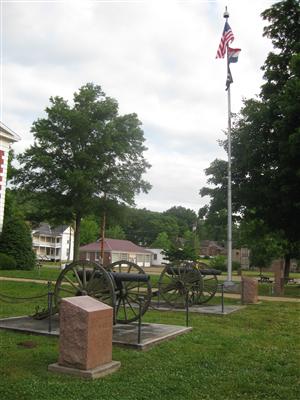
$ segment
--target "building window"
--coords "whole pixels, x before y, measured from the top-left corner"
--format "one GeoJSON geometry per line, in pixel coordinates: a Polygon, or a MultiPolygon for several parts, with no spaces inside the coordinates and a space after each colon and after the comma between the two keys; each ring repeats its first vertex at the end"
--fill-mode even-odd
{"type": "Polygon", "coordinates": [[[142,254],[137,254],[136,259],[137,262],[144,262],[144,255],[142,254]]]}
{"type": "Polygon", "coordinates": [[[128,254],[126,253],[121,253],[120,258],[122,260],[128,260],[128,254]]]}
{"type": "Polygon", "coordinates": [[[121,260],[120,255],[120,253],[112,253],[111,256],[112,257],[111,261],[113,262],[117,262],[117,261],[121,260]]]}
{"type": "Polygon", "coordinates": [[[157,260],[157,254],[154,254],[153,257],[154,260],[157,260]]]}

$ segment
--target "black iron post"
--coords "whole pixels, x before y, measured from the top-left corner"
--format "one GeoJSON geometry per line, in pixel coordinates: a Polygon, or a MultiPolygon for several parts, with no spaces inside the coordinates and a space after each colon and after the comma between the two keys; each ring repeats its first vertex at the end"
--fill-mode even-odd
{"type": "Polygon", "coordinates": [[[141,331],[142,315],[142,304],[144,300],[145,299],[141,296],[138,297],[139,305],[139,310],[138,327],[138,344],[140,344],[141,340],[141,331]]]}
{"type": "Polygon", "coordinates": [[[52,315],[52,301],[53,293],[51,289],[51,281],[48,281],[48,310],[49,314],[48,325],[48,332],[51,333],[52,329],[52,319],[51,321],[52,315]]]}
{"type": "Polygon", "coordinates": [[[185,303],[186,309],[186,327],[190,326],[189,325],[189,294],[187,289],[186,293],[186,297],[185,299],[186,305],[185,303]]]}
{"type": "Polygon", "coordinates": [[[221,284],[221,306],[222,314],[224,314],[224,284],[221,284]]]}

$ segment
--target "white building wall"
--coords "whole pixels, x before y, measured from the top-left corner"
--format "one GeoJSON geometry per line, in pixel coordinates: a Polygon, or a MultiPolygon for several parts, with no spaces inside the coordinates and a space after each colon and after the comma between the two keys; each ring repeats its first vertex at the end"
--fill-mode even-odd
{"type": "Polygon", "coordinates": [[[153,253],[151,263],[151,265],[156,266],[160,266],[167,263],[169,262],[164,258],[165,256],[163,253],[162,255],[163,249],[154,249],[150,248],[152,249],[145,249],[152,252],[153,253]]]}
{"type": "Polygon", "coordinates": [[[10,143],[5,141],[1,137],[0,146],[0,233],[2,232],[4,215],[5,199],[6,186],[7,178],[7,173],[8,155],[10,146],[10,143]]]}
{"type": "Polygon", "coordinates": [[[74,232],[73,228],[69,227],[63,232],[63,233],[61,237],[61,252],[60,256],[62,261],[73,261],[74,249],[74,232]],[[68,254],[68,253],[70,249],[70,254],[68,254]]]}
{"type": "Polygon", "coordinates": [[[18,141],[21,138],[7,127],[0,121],[0,233],[2,232],[4,215],[5,200],[5,196],[7,179],[7,173],[8,155],[11,143],[18,141]]]}

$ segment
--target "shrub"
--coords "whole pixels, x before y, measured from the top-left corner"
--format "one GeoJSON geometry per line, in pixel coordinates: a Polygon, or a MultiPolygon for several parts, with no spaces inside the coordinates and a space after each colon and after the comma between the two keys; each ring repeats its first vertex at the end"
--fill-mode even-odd
{"type": "Polygon", "coordinates": [[[0,270],[16,269],[16,265],[17,265],[15,260],[13,257],[3,253],[0,253],[0,270]]]}
{"type": "Polygon", "coordinates": [[[234,261],[232,263],[232,270],[235,271],[239,270],[241,267],[241,266],[240,262],[234,261]]]}
{"type": "Polygon", "coordinates": [[[35,255],[32,249],[32,242],[31,233],[29,228],[25,222],[19,217],[11,215],[6,215],[4,221],[3,230],[1,235],[0,244],[0,251],[14,258],[16,262],[16,269],[28,270],[33,269],[35,265],[35,255]]]}
{"type": "MultiPolygon", "coordinates": [[[[217,269],[223,271],[223,272],[227,271],[227,259],[225,256],[219,255],[218,255],[211,260],[210,264],[211,268],[217,269]]],[[[232,264],[232,271],[236,271],[240,269],[241,267],[240,263],[236,261],[233,261],[232,264]]]]}
{"type": "Polygon", "coordinates": [[[227,270],[226,257],[221,255],[219,255],[211,259],[210,266],[215,269],[222,270],[220,271],[225,271],[227,270]]]}

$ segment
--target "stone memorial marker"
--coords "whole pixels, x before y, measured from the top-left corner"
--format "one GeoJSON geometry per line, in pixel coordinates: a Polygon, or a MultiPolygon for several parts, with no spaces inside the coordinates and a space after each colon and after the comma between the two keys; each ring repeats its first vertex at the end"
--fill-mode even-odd
{"type": "Polygon", "coordinates": [[[254,304],[258,302],[258,284],[257,280],[244,276],[242,276],[242,299],[241,297],[242,304],[254,304]]]}
{"type": "Polygon", "coordinates": [[[88,296],[80,296],[62,299],[60,306],[60,323],[59,356],[58,363],[49,365],[49,371],[64,373],[75,375],[85,378],[93,379],[101,377],[116,371],[120,366],[120,362],[112,361],[112,340],[113,318],[113,309],[109,306],[94,299],[88,296]]]}

